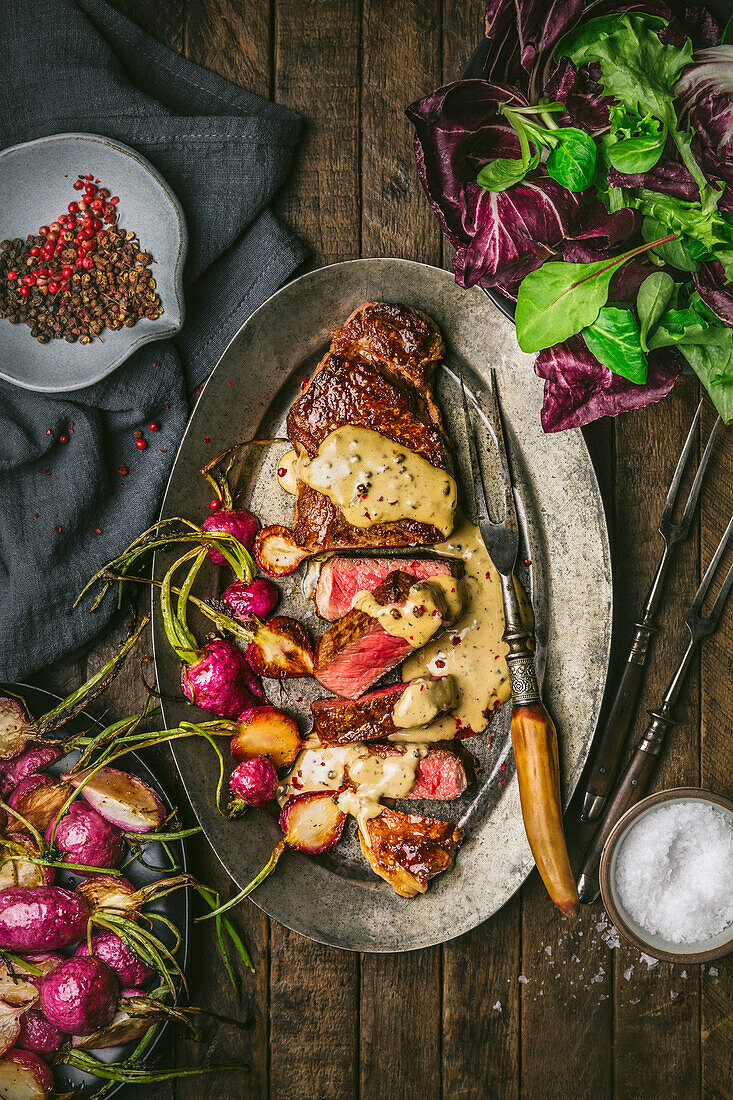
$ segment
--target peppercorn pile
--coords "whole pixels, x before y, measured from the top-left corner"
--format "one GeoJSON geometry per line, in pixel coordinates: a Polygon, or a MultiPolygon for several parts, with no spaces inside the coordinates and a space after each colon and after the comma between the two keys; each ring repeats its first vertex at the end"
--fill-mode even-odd
{"type": "Polygon", "coordinates": [[[119,198],[110,194],[90,172],[74,181],[73,188],[85,194],[76,201],[70,202],[66,213],[23,241],[19,238],[0,241],[0,316],[14,324],[23,323],[40,343],[62,338],[69,342],[88,344],[106,328],[112,331],[134,326],[142,317],[153,321],[164,312],[150,267],[154,258],[142,250],[137,235],[120,227],[117,208],[119,198]]]}

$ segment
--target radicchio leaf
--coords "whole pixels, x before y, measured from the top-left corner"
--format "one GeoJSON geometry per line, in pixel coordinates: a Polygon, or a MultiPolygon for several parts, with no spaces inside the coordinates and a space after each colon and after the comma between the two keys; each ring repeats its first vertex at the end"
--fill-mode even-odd
{"type": "Polygon", "coordinates": [[[608,186],[619,188],[642,188],[675,197],[687,201],[699,201],[700,196],[697,184],[688,170],[682,163],[665,153],[649,172],[632,174],[624,174],[611,167],[608,171],[608,186]]]}
{"type": "Polygon", "coordinates": [[[558,123],[563,126],[577,126],[593,136],[600,135],[609,129],[609,109],[613,101],[611,97],[604,96],[603,89],[596,76],[601,72],[598,65],[576,67],[569,58],[563,57],[552,74],[544,89],[544,94],[549,100],[562,102],[565,106],[565,111],[557,116],[558,123]]]}
{"type": "Polygon", "coordinates": [[[733,327],[733,284],[727,283],[725,273],[721,264],[717,260],[701,264],[699,271],[694,276],[694,281],[701,298],[710,309],[728,326],[733,327]]]}
{"type": "Polygon", "coordinates": [[[546,381],[541,419],[544,432],[551,432],[581,427],[599,418],[638,408],[659,400],[670,392],[678,376],[678,368],[671,354],[658,353],[649,355],[647,384],[639,386],[610,371],[593,356],[586,346],[582,336],[578,335],[539,353],[535,363],[536,373],[546,381]]]}

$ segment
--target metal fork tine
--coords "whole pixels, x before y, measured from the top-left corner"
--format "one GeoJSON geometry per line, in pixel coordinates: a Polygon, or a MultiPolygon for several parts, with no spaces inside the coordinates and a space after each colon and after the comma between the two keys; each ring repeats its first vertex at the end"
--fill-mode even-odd
{"type": "Polygon", "coordinates": [[[513,486],[503,432],[503,428],[497,393],[495,369],[491,368],[488,373],[488,391],[490,399],[489,417],[492,427],[499,460],[504,499],[504,521],[509,529],[517,529],[517,517],[513,491],[513,486]]]}
{"type": "Polygon", "coordinates": [[[481,464],[479,460],[474,428],[468,404],[467,393],[463,377],[460,378],[461,384],[466,432],[468,443],[471,469],[470,473],[477,519],[479,523],[492,523],[491,519],[489,514],[481,464]],[[480,485],[477,476],[477,471],[480,477],[480,485]]]}
{"type": "Polygon", "coordinates": [[[692,422],[672,479],[665,502],[660,523],[670,519],[672,514],[686,465],[694,443],[696,430],[700,420],[703,403],[701,399],[692,422]]]}
{"type": "Polygon", "coordinates": [[[705,471],[711,455],[717,433],[722,423],[722,418],[718,416],[709,437],[690,491],[680,523],[683,528],[690,526],[700,492],[705,471]]]}
{"type": "MultiPolygon", "coordinates": [[[[722,557],[733,530],[733,516],[728,525],[715,551],[692,602],[690,613],[691,617],[701,618],[700,611],[719,563],[722,557]]],[[[715,617],[720,615],[725,599],[720,599],[724,589],[726,598],[730,588],[730,580],[731,572],[729,571],[712,611],[707,620],[712,627],[715,623],[715,617]]]]}

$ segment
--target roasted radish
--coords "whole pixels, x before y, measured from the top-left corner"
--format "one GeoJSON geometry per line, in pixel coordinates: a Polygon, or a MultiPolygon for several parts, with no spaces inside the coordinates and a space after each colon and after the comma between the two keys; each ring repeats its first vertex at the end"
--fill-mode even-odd
{"type": "Polygon", "coordinates": [[[40,952],[59,949],[79,943],[85,937],[91,909],[82,895],[56,886],[36,887],[25,887],[19,886],[0,890],[0,948],[16,952],[40,952]]]}
{"type": "Polygon", "coordinates": [[[41,982],[39,1006],[45,1017],[63,1032],[75,1035],[88,1035],[110,1023],[115,1014],[120,990],[119,980],[113,970],[105,963],[93,957],[75,956],[66,960],[41,982]]]}
{"type": "Polygon", "coordinates": [[[50,1069],[42,1059],[32,1052],[13,1048],[0,1061],[0,1100],[44,1100],[52,1095],[54,1088],[54,1079],[50,1069]]]}
{"type": "Polygon", "coordinates": [[[32,720],[28,714],[24,705],[20,700],[10,697],[0,697],[0,760],[10,760],[22,752],[32,738],[33,732],[32,720]]]}
{"type": "Polygon", "coordinates": [[[340,809],[332,791],[312,791],[296,794],[288,798],[282,809],[279,820],[287,845],[310,854],[318,854],[330,849],[336,844],[342,835],[346,816],[340,809]]]}
{"type": "Polygon", "coordinates": [[[283,711],[271,706],[250,707],[238,716],[237,731],[232,738],[230,748],[232,757],[238,762],[260,756],[268,756],[276,768],[292,764],[302,747],[302,743],[296,722],[283,711]]]}
{"type": "Polygon", "coordinates": [[[124,876],[116,876],[102,873],[87,878],[80,882],[76,888],[76,892],[82,895],[92,910],[105,910],[125,916],[134,918],[139,912],[142,902],[133,885],[124,876]]]}
{"type": "Polygon", "coordinates": [[[267,619],[274,609],[279,599],[279,590],[273,582],[262,577],[249,583],[235,581],[224,590],[221,597],[221,602],[230,609],[235,618],[245,621],[254,616],[261,620],[267,619]]]}
{"type": "MultiPolygon", "coordinates": [[[[144,987],[152,981],[155,975],[153,970],[137,957],[128,945],[113,932],[106,930],[102,930],[92,935],[91,946],[91,954],[96,958],[106,963],[116,974],[122,987],[144,987]]],[[[86,956],[90,955],[88,942],[84,941],[75,951],[75,956],[86,956]]]]}
{"type": "Polygon", "coordinates": [[[226,718],[235,718],[243,709],[264,698],[262,688],[244,656],[233,644],[222,639],[212,639],[192,655],[194,659],[185,663],[181,679],[182,688],[189,701],[200,708],[226,718]]]}
{"type": "MultiPolygon", "coordinates": [[[[233,510],[225,507],[219,509],[206,517],[201,525],[202,531],[206,533],[214,532],[221,534],[229,534],[239,541],[248,551],[252,550],[257,533],[260,528],[259,519],[246,509],[233,510]]],[[[209,559],[217,565],[226,565],[226,559],[220,550],[214,545],[209,548],[208,553],[209,559]]]]}
{"type": "Polygon", "coordinates": [[[62,757],[63,751],[59,745],[51,744],[32,743],[19,754],[7,760],[0,761],[0,791],[4,796],[11,793],[26,778],[31,775],[42,771],[62,757]]]}
{"type": "Polygon", "coordinates": [[[9,1005],[4,1002],[0,1001],[0,1055],[4,1055],[9,1050],[14,1047],[20,1035],[21,1029],[20,1021],[23,1011],[9,1005]]]}
{"type": "Polygon", "coordinates": [[[300,547],[295,543],[292,531],[287,527],[280,525],[271,525],[260,529],[254,542],[253,552],[256,560],[261,569],[270,576],[283,576],[294,572],[303,560],[310,556],[310,552],[300,547]]]}
{"type": "Polygon", "coordinates": [[[31,1051],[45,1058],[55,1053],[67,1038],[66,1034],[61,1031],[44,1016],[42,1012],[37,1009],[32,1008],[23,1013],[20,1019],[20,1032],[15,1045],[20,1049],[31,1051]]]}
{"type": "Polygon", "coordinates": [[[161,1022],[160,1014],[149,1010],[130,1008],[121,1006],[107,1026],[86,1036],[74,1036],[72,1043],[73,1047],[82,1050],[100,1050],[121,1045],[142,1038],[150,1028],[161,1022]]]}
{"type": "Polygon", "coordinates": [[[37,847],[27,838],[16,835],[0,844],[0,890],[14,886],[49,886],[53,884],[55,874],[54,869],[34,861],[39,855],[37,847]]]}
{"type": "MultiPolygon", "coordinates": [[[[22,958],[13,962],[13,973],[36,987],[44,977],[58,967],[64,960],[65,956],[57,952],[42,952],[44,953],[26,955],[22,958]]],[[[0,989],[3,989],[2,979],[0,979],[0,989]]]]}
{"type": "Polygon", "coordinates": [[[243,761],[236,767],[229,780],[229,787],[231,798],[228,808],[229,817],[241,816],[248,806],[260,807],[273,800],[277,792],[278,782],[277,773],[273,764],[267,756],[257,756],[243,761]]]}
{"type": "Polygon", "coordinates": [[[100,769],[92,769],[62,776],[74,787],[81,788],[81,795],[106,821],[120,828],[136,833],[145,833],[159,827],[166,818],[166,807],[153,789],[136,776],[113,768],[105,767],[100,769]]]}
{"type": "Polygon", "coordinates": [[[247,660],[254,671],[259,675],[274,678],[283,678],[313,675],[313,652],[311,643],[305,627],[297,620],[283,616],[271,618],[267,624],[259,624],[254,639],[247,648],[247,660]]]}
{"type": "Polygon", "coordinates": [[[44,839],[50,852],[56,850],[64,861],[91,867],[114,868],[120,861],[124,852],[124,838],[121,830],[106,820],[89,805],[77,799],[63,814],[48,825],[44,839]]]}
{"type": "Polygon", "coordinates": [[[8,799],[8,805],[19,815],[13,826],[14,831],[25,831],[24,819],[42,835],[50,823],[56,816],[72,792],[72,787],[56,781],[46,774],[34,774],[23,780],[8,799]]]}

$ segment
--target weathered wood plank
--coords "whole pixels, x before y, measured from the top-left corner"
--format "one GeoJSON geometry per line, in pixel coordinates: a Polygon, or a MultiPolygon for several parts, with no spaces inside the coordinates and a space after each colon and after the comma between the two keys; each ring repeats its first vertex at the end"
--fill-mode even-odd
{"type": "MultiPolygon", "coordinates": [[[[615,1096],[622,1100],[644,1096],[672,1095],[693,1098],[699,1096],[700,1076],[699,1047],[699,974],[691,969],[687,979],[677,982],[672,968],[663,965],[650,969],[639,960],[638,952],[622,945],[616,952],[616,977],[615,1096]],[[629,981],[621,976],[634,966],[629,981]]],[[[627,645],[632,621],[645,597],[663,544],[656,530],[667,489],[698,400],[696,381],[685,377],[666,401],[618,419],[616,429],[617,480],[616,489],[617,534],[616,549],[616,582],[618,605],[623,611],[617,628],[627,645]]],[[[649,662],[646,684],[635,729],[640,736],[649,708],[657,706],[687,641],[683,620],[698,580],[697,527],[687,542],[679,547],[669,579],[649,662]]],[[[699,782],[699,701],[697,677],[693,670],[677,710],[678,725],[671,732],[653,783],[653,789],[699,782]]]]}
{"type": "MultiPolygon", "coordinates": [[[[733,727],[733,692],[731,680],[733,665],[733,602],[730,601],[717,634],[704,645],[701,665],[701,785],[722,795],[733,796],[733,755],[731,751],[730,731],[733,727]]],[[[733,955],[705,967],[701,976],[702,993],[701,1017],[702,1096],[707,1100],[722,1100],[733,1095],[733,955]]],[[[728,437],[718,447],[706,481],[701,511],[703,567],[709,561],[728,518],[733,512],[733,455],[728,437]]],[[[702,427],[704,439],[712,426],[714,411],[707,405],[702,427]]],[[[722,564],[722,569],[733,560],[733,553],[728,552],[722,564]]]]}
{"type": "MultiPolygon", "coordinates": [[[[405,105],[440,84],[442,76],[442,4],[437,0],[430,4],[409,0],[400,4],[398,18],[389,0],[368,0],[363,9],[361,112],[362,158],[362,254],[367,255],[402,256],[437,265],[442,255],[440,232],[426,202],[416,174],[410,126],[404,114],[405,105]]],[[[364,955],[362,962],[361,1015],[361,1097],[365,1100],[440,1096],[441,1058],[441,949],[395,955],[364,955]]]]}
{"type": "MultiPolygon", "coordinates": [[[[277,205],[278,212],[311,247],[313,265],[354,258],[359,253],[359,3],[355,0],[323,0],[316,6],[304,6],[295,0],[275,0],[274,95],[276,101],[303,113],[308,121],[293,177],[277,205]]],[[[270,1094],[273,1100],[287,1100],[294,1096],[316,1096],[325,1100],[353,1096],[358,1093],[358,957],[312,943],[271,922],[270,1022],[270,1094]]]]}
{"type": "Polygon", "coordinates": [[[316,7],[305,7],[296,0],[275,0],[275,100],[302,113],[308,121],[292,176],[275,208],[311,248],[313,266],[354,258],[359,255],[359,0],[321,0],[316,7]]]}
{"type": "Polygon", "coordinates": [[[267,98],[270,90],[271,23],[269,5],[255,0],[186,0],[187,22],[186,55],[189,59],[252,92],[267,98]]]}

